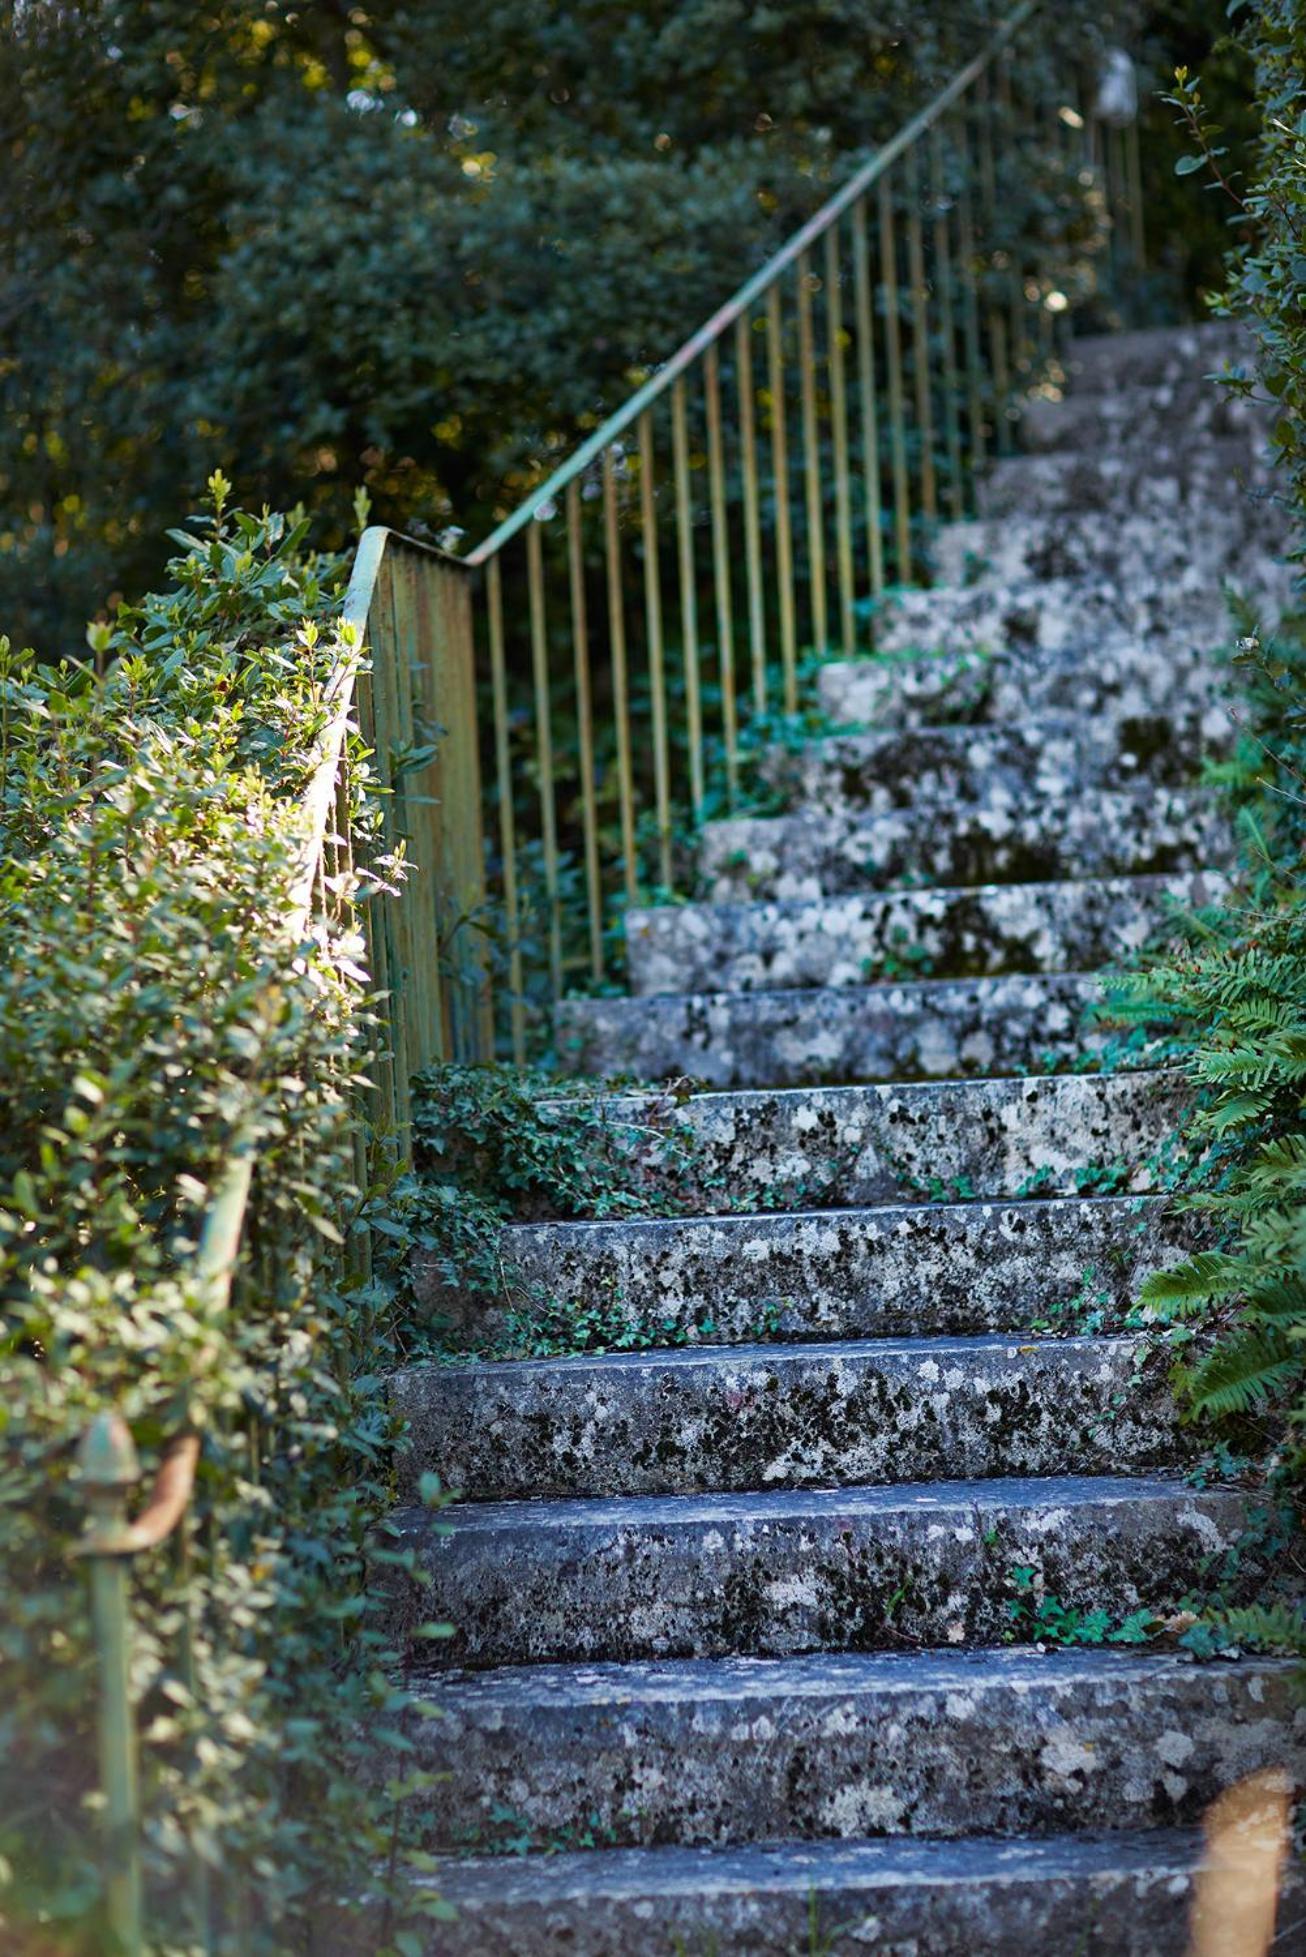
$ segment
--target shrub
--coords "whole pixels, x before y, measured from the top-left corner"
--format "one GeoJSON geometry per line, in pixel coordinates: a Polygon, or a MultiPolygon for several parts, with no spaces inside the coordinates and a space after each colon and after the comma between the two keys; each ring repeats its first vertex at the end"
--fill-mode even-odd
{"type": "MultiPolygon", "coordinates": [[[[380,1608],[364,1567],[365,1533],[390,1500],[381,1376],[395,1333],[382,1287],[341,1287],[339,1245],[362,1199],[352,1189],[351,1087],[366,1057],[370,1015],[349,921],[290,944],[285,923],[303,836],[297,797],[319,752],[329,672],[357,654],[335,623],[341,566],[307,552],[302,524],[224,511],[225,484],[215,477],[212,510],[180,534],[169,586],[91,637],[95,661],[41,667],[0,640],[0,922],[7,953],[0,979],[0,1301],[0,1587],[3,1591],[0,1836],[4,1921],[18,1934],[39,1919],[67,1951],[106,1949],[92,1809],[94,1680],[83,1576],[67,1556],[83,1515],[69,1466],[91,1414],[112,1404],[127,1416],[148,1470],[169,1437],[193,1425],[204,1442],[186,1563],[162,1550],[138,1564],[135,1655],[153,1949],[195,1948],[202,1925],[185,1913],[208,1867],[213,1948],[293,1949],[315,1887],[346,1884],[389,1848],[398,1792],[368,1792],[361,1750],[404,1696],[386,1681],[380,1608]],[[188,1273],[207,1196],[238,1140],[258,1150],[239,1291],[224,1312],[188,1273]]],[[[367,772],[356,742],[351,777],[364,824],[367,772]]]]}

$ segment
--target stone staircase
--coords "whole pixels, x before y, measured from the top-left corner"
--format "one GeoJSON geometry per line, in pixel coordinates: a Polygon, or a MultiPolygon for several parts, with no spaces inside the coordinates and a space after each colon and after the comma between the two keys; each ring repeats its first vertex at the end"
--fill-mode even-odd
{"type": "MultiPolygon", "coordinates": [[[[515,1228],[509,1255],[554,1293],[595,1299],[658,1346],[561,1360],[411,1367],[392,1383],[408,1427],[394,1535],[434,1581],[398,1599],[410,1622],[442,1613],[457,1627],[430,1692],[440,1716],[413,1726],[415,1758],[443,1776],[428,1817],[434,1883],[461,1914],[428,1934],[441,1957],[712,1957],[1009,1952],[1174,1957],[1184,1951],[1201,1810],[1219,1789],[1256,1767],[1304,1763],[1292,1665],[1253,1658],[1204,1666],[1157,1645],[1061,1649],[1011,1642],[1013,1602],[1040,1596],[1081,1612],[1172,1611],[1248,1521],[1244,1493],[1184,1476],[1193,1448],[1126,1312],[1142,1276],[1192,1241],[1162,1198],[1183,1082],[1164,1068],[1087,1072],[1104,1035],[1081,1025],[1099,970],[1164,929],[1169,908],[1218,896],[1232,841],[1196,767],[1229,730],[1208,648],[1227,636],[1224,576],[1271,604],[1283,591],[1274,510],[1250,493],[1262,476],[1255,416],[1200,380],[1229,348],[1225,328],[1080,342],[1069,398],[1030,410],[1025,453],[991,471],[982,519],[942,531],[936,589],[905,594],[879,625],[877,658],[829,664],[819,678],[826,713],[850,729],[771,764],[790,812],[711,823],[701,841],[703,902],[629,916],[631,997],[571,1001],[559,1015],[561,1049],[585,1071],[707,1082],[675,1111],[703,1171],[703,1214],[515,1228]],[[415,1500],[427,1467],[465,1494],[439,1525],[415,1500]]],[[[1303,1927],[1284,1921],[1276,1950],[1306,1950],[1303,1927]]]]}

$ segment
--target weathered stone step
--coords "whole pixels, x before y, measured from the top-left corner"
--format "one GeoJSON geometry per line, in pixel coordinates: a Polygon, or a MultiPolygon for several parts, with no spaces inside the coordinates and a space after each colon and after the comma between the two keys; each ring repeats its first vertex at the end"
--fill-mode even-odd
{"type": "Polygon", "coordinates": [[[1102,997],[1101,981],[1095,974],[1043,974],[804,989],[671,996],[583,998],[561,1002],[556,1012],[556,1048],[561,1065],[591,1075],[634,1074],[647,1081],[691,1077],[714,1088],[754,1088],[1022,1074],[1074,1064],[1106,1045],[1106,1030],[1085,1024],[1085,1015],[1102,997]]]}
{"type": "MultiPolygon", "coordinates": [[[[1130,1836],[1070,1836],[998,1844],[982,1838],[951,1842],[880,1840],[721,1849],[610,1850],[468,1860],[440,1865],[428,1879],[432,1895],[449,1899],[458,1911],[456,1922],[427,1930],[424,1957],[624,1957],[777,1957],[867,1950],[881,1957],[1108,1957],[1185,1957],[1194,1875],[1202,1852],[1200,1831],[1167,1830],[1130,1836]]],[[[332,1957],[357,1949],[347,1927],[329,1947],[332,1957]]],[[[1283,1944],[1284,1957],[1300,1957],[1300,1945],[1283,1944]]]]}
{"type": "Polygon", "coordinates": [[[456,1505],[438,1521],[423,1507],[399,1507],[387,1520],[391,1548],[414,1559],[417,1581],[393,1568],[393,1635],[438,1616],[452,1623],[455,1635],[414,1658],[475,1666],[534,1662],[757,1655],[998,1642],[1009,1628],[1013,1571],[1030,1570],[1033,1583],[1071,1609],[1123,1617],[1141,1609],[1172,1610],[1189,1594],[1203,1558],[1229,1550],[1246,1525],[1245,1499],[1233,1490],[1190,1488],[1179,1480],[1103,1477],[954,1481],[885,1488],[848,1488],[456,1505]]]}
{"type": "Polygon", "coordinates": [[[1036,1651],[1018,1648],[821,1655],[807,1657],[511,1668],[441,1681],[438,1719],[412,1722],[418,1765],[443,1777],[425,1831],[430,1845],[486,1847],[507,1837],[539,1846],[591,1832],[611,1846],[726,1845],[795,1838],[1001,1835],[1144,1828],[1195,1819],[1220,1789],[1259,1769],[1306,1769],[1306,1722],[1291,1660],[1260,1660],[1199,1667],[1183,1655],[1114,1649],[1036,1651]]]}
{"type": "Polygon", "coordinates": [[[1190,508],[1203,512],[1250,494],[1272,493],[1275,487],[1272,465],[1258,443],[1237,437],[1211,441],[1141,470],[1136,457],[1102,452],[1011,456],[994,462],[978,486],[979,507],[983,517],[1049,517],[1094,512],[1149,515],[1175,520],[1190,508]]]}
{"type": "MultiPolygon", "coordinates": [[[[880,653],[982,650],[1056,651],[1074,647],[1112,649],[1159,639],[1186,642],[1205,654],[1230,641],[1234,632],[1226,592],[1194,562],[1184,576],[1159,586],[1148,581],[1123,586],[1110,578],[1090,579],[1069,578],[998,586],[949,586],[899,592],[876,618],[875,641],[880,653]]],[[[1292,598],[1291,578],[1285,566],[1245,580],[1247,595],[1273,617],[1292,598]]]]}
{"type": "Polygon", "coordinates": [[[1167,1367],[1141,1371],[1148,1349],[1139,1337],[1024,1340],[1011,1334],[976,1338],[683,1348],[491,1363],[425,1364],[402,1369],[389,1380],[390,1405],[408,1426],[398,1451],[400,1499],[416,1500],[420,1475],[429,1469],[469,1500],[492,1501],[539,1496],[628,1496],[1022,1475],[1128,1473],[1171,1467],[1183,1454],[1167,1367]]]}
{"type": "Polygon", "coordinates": [[[1250,443],[1266,439],[1274,412],[1264,401],[1239,397],[1198,371],[1162,385],[1116,385],[1107,390],[1075,388],[1062,399],[1035,397],[1025,401],[1021,417],[1021,442],[1028,451],[1104,449],[1135,456],[1143,466],[1165,468],[1169,457],[1213,440],[1241,437],[1250,443]]]}
{"type": "Polygon", "coordinates": [[[1068,380],[1075,392],[1113,391],[1123,387],[1167,387],[1222,371],[1226,362],[1247,364],[1255,357],[1255,338],[1244,323],[1230,320],[1205,320],[1186,324],[1081,336],[1072,340],[1064,359],[1068,380]]]}
{"type": "Polygon", "coordinates": [[[974,885],[995,882],[1036,882],[1225,867],[1233,853],[1233,837],[1227,816],[1209,790],[1160,787],[1148,782],[1076,793],[1040,779],[1023,786],[994,781],[982,801],[920,806],[872,815],[804,809],[772,817],[740,816],[706,823],[699,842],[699,873],[704,896],[713,901],[807,897],[902,884],[974,885]]]}
{"type": "Polygon", "coordinates": [[[882,654],[824,664],[817,677],[818,701],[830,720],[854,725],[901,726],[1002,722],[1045,710],[1116,721],[1127,736],[1130,720],[1153,724],[1159,719],[1190,729],[1189,740],[1226,741],[1230,724],[1224,702],[1228,679],[1212,655],[1212,646],[1229,635],[1227,621],[1217,636],[1197,641],[1165,632],[1135,640],[1114,638],[1047,647],[1013,644],[995,652],[967,651],[882,654]]]}
{"type": "Polygon", "coordinates": [[[874,816],[909,809],[947,817],[955,804],[988,805],[1001,797],[1016,802],[1028,795],[1075,797],[1142,778],[1176,784],[1192,781],[1203,757],[1200,733],[1189,720],[1163,717],[1124,725],[1106,717],[1090,722],[1065,713],[1001,723],[948,725],[833,735],[812,740],[799,749],[776,748],[764,758],[763,779],[795,809],[874,816]]]}
{"type": "MultiPolygon", "coordinates": [[[[606,1324],[608,1344],[735,1344],[762,1339],[874,1339],[1016,1331],[1048,1324],[1065,1331],[1118,1325],[1131,1308],[1144,1275],[1174,1262],[1201,1239],[1196,1219],[1172,1213],[1162,1199],[1143,1197],[1038,1198],[1003,1204],[968,1202],[919,1203],[859,1209],[508,1226],[503,1243],[507,1279],[525,1302],[534,1296],[575,1303],[606,1324]]],[[[431,1298],[439,1285],[438,1268],[418,1253],[413,1270],[420,1295],[431,1298]]]]}
{"type": "MultiPolygon", "coordinates": [[[[610,1147],[628,1164],[649,1200],[679,1212],[691,1203],[703,1212],[730,1206],[755,1211],[944,1200],[1111,1193],[1155,1193],[1173,1185],[1187,1158],[1177,1130],[1192,1101],[1183,1072],[1161,1070],[763,1091],[612,1096],[599,1103],[610,1147]]],[[[583,1122],[581,1145],[594,1140],[595,1103],[589,1098],[548,1104],[555,1120],[583,1122]]]]}
{"type": "Polygon", "coordinates": [[[1197,564],[1207,576],[1220,572],[1240,584],[1274,574],[1267,568],[1291,546],[1291,532],[1286,511],[1241,493],[1229,482],[1222,502],[1186,506],[1171,513],[1012,515],[944,525],[934,544],[934,569],[942,585],[1015,585],[1034,581],[1109,578],[1119,584],[1171,583],[1197,564]]]}
{"type": "Polygon", "coordinates": [[[1227,880],[1215,873],[1190,872],[1176,875],[869,892],[812,899],[661,906],[627,911],[625,921],[629,983],[635,995],[852,986],[907,977],[968,977],[1057,970],[1087,970],[1119,961],[1170,935],[1176,910],[1191,911],[1219,901],[1227,889],[1227,880]]]}

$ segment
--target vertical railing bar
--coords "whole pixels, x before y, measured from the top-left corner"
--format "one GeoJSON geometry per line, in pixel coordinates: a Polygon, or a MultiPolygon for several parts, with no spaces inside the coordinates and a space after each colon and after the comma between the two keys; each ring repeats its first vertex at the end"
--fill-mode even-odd
{"type": "Polygon", "coordinates": [[[851,657],[855,650],[853,531],[851,505],[841,274],[838,223],[828,229],[825,240],[825,276],[827,292],[827,330],[834,468],[837,578],[840,608],[841,644],[845,656],[851,657]]]}
{"type": "Polygon", "coordinates": [[[902,585],[911,581],[910,507],[905,435],[903,381],[896,238],[891,183],[887,173],[880,180],[878,198],[881,282],[884,296],[885,339],[891,450],[894,498],[896,557],[894,582],[902,585]]]}
{"type": "Polygon", "coordinates": [[[544,584],[541,524],[537,521],[527,527],[528,600],[530,623],[536,734],[536,763],[547,903],[550,985],[555,1002],[562,994],[561,908],[547,636],[544,603],[544,584]]]}
{"type": "Polygon", "coordinates": [[[765,714],[767,705],[766,647],[764,622],[754,386],[750,317],[745,313],[736,323],[736,375],[740,415],[740,434],[750,646],[754,709],[758,715],[765,714]]]}
{"type": "Polygon", "coordinates": [[[683,378],[676,379],[671,390],[671,405],[679,580],[691,794],[691,804],[695,820],[702,819],[705,791],[693,521],[690,488],[686,395],[683,378]]]}
{"type": "Polygon", "coordinates": [[[862,477],[865,502],[865,552],[873,596],[879,597],[885,588],[885,543],[879,531],[881,512],[879,505],[879,408],[875,399],[875,315],[871,298],[871,267],[865,232],[865,198],[859,198],[852,208],[852,276],[858,326],[858,393],[862,407],[862,477]]]}
{"type": "MultiPolygon", "coordinates": [[[[1028,303],[1025,296],[1023,262],[1013,255],[1009,304],[1010,324],[1009,359],[1012,387],[1019,390],[1021,375],[1028,370],[1028,341],[1027,337],[1028,303]]],[[[1004,151],[1004,176],[1009,170],[1017,181],[1023,181],[1023,161],[1020,157],[1015,122],[1011,67],[1000,57],[995,65],[997,97],[1002,116],[1002,139],[1004,151]]]]}
{"type": "Polygon", "coordinates": [[[816,653],[823,657],[828,650],[828,630],[821,469],[819,446],[814,341],[812,318],[812,277],[808,254],[804,251],[796,261],[798,314],[801,419],[805,486],[806,532],[813,642],[816,653]]]}
{"type": "Polygon", "coordinates": [[[508,942],[511,1040],[514,1062],[521,1067],[526,1059],[524,977],[518,894],[515,826],[503,618],[501,564],[497,554],[487,563],[486,596],[489,639],[503,893],[508,942]]]}
{"type": "Polygon", "coordinates": [[[872,295],[868,247],[866,199],[861,199],[852,207],[855,308],[857,343],[858,389],[860,402],[868,566],[872,592],[877,598],[884,590],[884,577],[877,396],[872,295]]]}
{"type": "Polygon", "coordinates": [[[767,292],[768,383],[770,396],[772,470],[774,481],[777,579],[778,583],[784,710],[790,714],[797,712],[797,663],[794,573],[784,375],[783,337],[780,286],[777,281],[767,292]]]}
{"type": "Polygon", "coordinates": [[[624,886],[629,903],[636,902],[638,890],[626,643],[614,453],[608,448],[603,457],[603,488],[609,631],[612,665],[614,727],[617,751],[618,793],[622,842],[624,886]]]}
{"type": "MultiPolygon", "coordinates": [[[[996,245],[995,231],[997,202],[993,133],[993,100],[986,70],[976,81],[976,94],[982,211],[988,242],[987,254],[991,261],[996,245]]],[[[995,406],[995,441],[999,455],[1008,454],[1011,444],[1009,405],[1010,381],[1006,351],[1006,323],[1000,308],[990,301],[986,308],[995,406]]]]}
{"type": "Polygon", "coordinates": [[[959,137],[964,151],[959,176],[959,252],[963,307],[963,330],[967,383],[968,427],[972,481],[986,461],[983,373],[979,316],[979,302],[971,179],[973,158],[971,152],[969,104],[965,104],[959,137]]]}
{"type": "Polygon", "coordinates": [[[1136,115],[1128,124],[1125,133],[1127,175],[1128,179],[1131,221],[1131,238],[1134,264],[1133,269],[1136,276],[1142,273],[1146,266],[1146,249],[1138,119],[1136,115]]]}
{"type": "Polygon", "coordinates": [[[931,521],[937,514],[937,496],[929,337],[928,301],[924,257],[922,214],[922,188],[919,145],[914,145],[908,153],[908,258],[912,313],[915,416],[920,446],[920,478],[922,510],[931,521]]]}
{"type": "Polygon", "coordinates": [[[598,837],[591,681],[579,482],[574,480],[566,486],[565,503],[575,686],[584,860],[592,979],[599,983],[604,973],[603,938],[603,902],[598,837]]]}
{"type": "MultiPolygon", "coordinates": [[[[411,904],[400,903],[380,907],[387,939],[391,1030],[394,1053],[394,1088],[402,1151],[408,1152],[411,1118],[412,1041],[409,1030],[415,1019],[411,988],[412,950],[411,904]]],[[[394,689],[395,665],[399,655],[395,561],[389,552],[385,561],[385,588],[388,598],[388,630],[373,642],[372,674],[374,680],[375,758],[382,786],[389,791],[386,820],[388,836],[392,844],[403,838],[402,809],[402,781],[396,782],[392,774],[392,757],[397,728],[397,713],[394,689]]]]}
{"type": "Polygon", "coordinates": [[[945,434],[949,470],[948,501],[952,518],[960,519],[965,508],[959,406],[959,382],[956,354],[956,323],[954,309],[952,257],[949,218],[950,201],[945,180],[942,134],[937,123],[930,132],[931,194],[934,206],[934,246],[943,358],[945,434]]]}
{"type": "Polygon", "coordinates": [[[670,891],[672,884],[670,786],[662,618],[654,476],[655,462],[651,409],[639,418],[641,524],[644,556],[643,566],[650,693],[659,871],[664,889],[670,891]]]}
{"type": "Polygon", "coordinates": [[[723,727],[729,801],[733,806],[738,786],[738,730],[735,691],[731,573],[726,507],[718,351],[714,343],[704,355],[704,382],[708,438],[709,482],[712,524],[714,580],[723,727]]]}

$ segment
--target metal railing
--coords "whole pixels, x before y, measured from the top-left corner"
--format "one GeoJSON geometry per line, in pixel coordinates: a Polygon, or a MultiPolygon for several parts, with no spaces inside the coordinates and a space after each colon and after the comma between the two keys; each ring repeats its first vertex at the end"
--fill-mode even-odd
{"type": "MultiPolygon", "coordinates": [[[[1120,272],[1142,258],[1136,133],[1097,127],[1071,84],[1051,99],[1023,102],[1007,57],[1037,0],[1023,0],[978,55],[481,544],[461,559],[374,527],[362,537],[343,613],[353,637],[332,687],[332,711],[303,811],[303,867],[285,929],[285,959],[337,915],[354,866],[348,777],[350,728],[358,724],[384,795],[382,853],[403,852],[413,872],[400,901],[361,904],[373,981],[385,1000],[385,1038],[358,1126],[357,1182],[371,1187],[374,1149],[402,1159],[409,1145],[411,1076],[436,1059],[526,1058],[531,1034],[569,983],[601,985],[619,970],[616,927],[630,902],[687,889],[691,827],[738,804],[747,749],[773,712],[797,709],[804,657],[869,650],[874,603],[925,567],[931,525],[972,509],[975,472],[1012,446],[1016,402],[1054,355],[1085,262],[1120,272]],[[1043,183],[1062,229],[1014,225],[1000,190],[1012,171],[1043,183]]],[[[184,1433],[167,1449],[152,1503],[132,1525],[126,1498],[139,1473],[127,1428],[108,1413],[93,1424],[80,1454],[101,1671],[101,1752],[112,1929],[128,1957],[144,1949],[134,1737],[128,1680],[129,1558],[164,1541],[186,1514],[200,1441],[184,1433]]],[[[218,1306],[231,1301],[255,1160],[239,1141],[206,1220],[194,1278],[218,1306]]],[[[354,1233],[352,1256],[367,1264],[366,1232],[354,1233]]]]}

